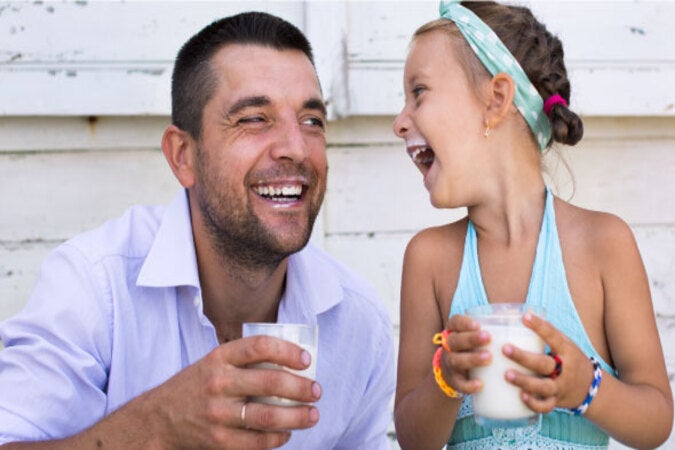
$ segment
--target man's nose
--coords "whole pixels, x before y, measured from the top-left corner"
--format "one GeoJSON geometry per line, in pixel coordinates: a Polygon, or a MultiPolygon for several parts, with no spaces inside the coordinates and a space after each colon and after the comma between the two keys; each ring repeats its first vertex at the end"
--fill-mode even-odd
{"type": "Polygon", "coordinates": [[[278,130],[278,135],[271,152],[272,159],[288,159],[297,162],[302,162],[308,157],[308,146],[305,140],[301,126],[296,120],[285,122],[278,130]]]}

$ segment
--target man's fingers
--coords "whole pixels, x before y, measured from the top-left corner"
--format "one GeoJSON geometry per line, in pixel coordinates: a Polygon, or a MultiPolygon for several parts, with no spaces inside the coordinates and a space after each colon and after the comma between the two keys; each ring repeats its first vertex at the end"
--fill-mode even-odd
{"type": "Polygon", "coordinates": [[[225,354],[228,363],[240,367],[244,367],[254,364],[264,362],[269,362],[288,367],[292,369],[299,370],[305,369],[310,366],[311,359],[311,355],[299,346],[293,343],[273,337],[262,335],[257,335],[240,339],[221,346],[222,350],[225,354]]]}
{"type": "Polygon", "coordinates": [[[264,431],[240,429],[238,430],[223,430],[222,433],[215,432],[213,437],[216,443],[219,444],[219,448],[226,448],[246,450],[260,450],[280,447],[290,440],[291,434],[289,431],[264,431]]]}
{"type": "Polygon", "coordinates": [[[250,400],[247,404],[244,425],[247,429],[258,430],[278,430],[303,429],[312,427],[319,421],[319,413],[317,408],[309,405],[291,406],[278,406],[258,403],[254,400],[250,400]]]}
{"type": "Polygon", "coordinates": [[[321,395],[321,390],[320,386],[317,382],[284,370],[270,368],[269,364],[264,364],[263,368],[253,368],[245,369],[245,374],[236,381],[241,390],[250,396],[263,397],[280,397],[301,402],[310,403],[318,401],[321,395]]]}

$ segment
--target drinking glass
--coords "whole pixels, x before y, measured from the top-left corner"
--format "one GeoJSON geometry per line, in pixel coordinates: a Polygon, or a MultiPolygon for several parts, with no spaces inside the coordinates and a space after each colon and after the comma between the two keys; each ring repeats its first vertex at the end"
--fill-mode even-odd
{"type": "MultiPolygon", "coordinates": [[[[304,324],[278,323],[243,323],[243,337],[259,335],[266,335],[292,342],[304,349],[311,355],[311,359],[310,366],[303,370],[295,370],[272,363],[263,362],[251,366],[253,367],[278,370],[285,370],[298,375],[314,380],[316,375],[316,367],[318,340],[318,327],[304,324]]],[[[302,404],[304,403],[280,397],[273,396],[269,397],[252,397],[251,401],[282,406],[293,406],[302,404]]]]}
{"type": "Polygon", "coordinates": [[[485,347],[493,356],[490,365],[473,368],[470,372],[470,378],[483,380],[483,387],[480,392],[472,395],[474,416],[477,423],[488,428],[500,428],[523,427],[531,425],[538,421],[539,415],[527,407],[520,397],[520,389],[506,381],[505,374],[507,370],[514,369],[527,374],[534,374],[506,357],[502,352],[502,347],[508,343],[526,351],[537,353],[544,353],[545,345],[539,336],[522,323],[522,315],[528,311],[544,318],[544,308],[518,303],[494,303],[468,309],[466,314],[478,322],[481,328],[491,335],[490,343],[485,347]]]}

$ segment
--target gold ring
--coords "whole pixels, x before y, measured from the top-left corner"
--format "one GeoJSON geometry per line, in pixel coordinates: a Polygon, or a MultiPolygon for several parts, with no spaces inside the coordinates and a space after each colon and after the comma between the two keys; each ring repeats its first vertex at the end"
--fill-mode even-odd
{"type": "Polygon", "coordinates": [[[245,421],[246,413],[247,402],[245,400],[244,402],[241,409],[241,413],[240,415],[242,424],[244,428],[248,428],[245,421]]]}

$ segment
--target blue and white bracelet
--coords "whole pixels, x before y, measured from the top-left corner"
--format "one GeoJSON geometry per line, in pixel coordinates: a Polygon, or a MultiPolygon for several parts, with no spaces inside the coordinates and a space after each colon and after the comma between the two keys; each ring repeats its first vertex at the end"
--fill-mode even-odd
{"type": "Polygon", "coordinates": [[[570,408],[569,412],[575,415],[583,415],[586,411],[597,393],[602,379],[602,370],[599,362],[595,357],[591,356],[590,359],[593,364],[594,370],[594,377],[590,387],[587,395],[581,405],[576,408],[570,408]]]}

